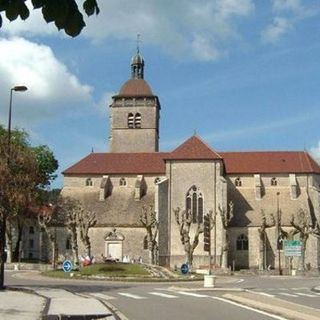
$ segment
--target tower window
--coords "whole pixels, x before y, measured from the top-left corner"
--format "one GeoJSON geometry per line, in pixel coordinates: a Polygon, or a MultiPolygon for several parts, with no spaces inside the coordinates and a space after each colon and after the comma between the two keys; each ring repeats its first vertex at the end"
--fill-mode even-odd
{"type": "Polygon", "coordinates": [[[237,250],[248,250],[248,237],[246,235],[242,234],[237,238],[237,240],[236,244],[237,250]]]}
{"type": "Polygon", "coordinates": [[[192,186],[187,193],[186,198],[186,210],[192,217],[192,222],[195,223],[202,223],[203,221],[203,198],[202,194],[196,186],[192,186]]]}
{"type": "Polygon", "coordinates": [[[35,227],[31,226],[29,228],[29,234],[34,234],[34,228],[35,227]]]}
{"type": "Polygon", "coordinates": [[[235,186],[237,187],[241,187],[242,186],[242,182],[240,178],[241,177],[237,177],[235,180],[235,186]]]}
{"type": "Polygon", "coordinates": [[[131,113],[129,113],[128,118],[128,128],[134,128],[134,115],[131,113]]]}
{"type": "Polygon", "coordinates": [[[140,113],[136,113],[134,120],[134,127],[137,128],[141,128],[141,115],[140,113]]]}
{"type": "Polygon", "coordinates": [[[126,180],[123,176],[120,180],[120,184],[119,182],[120,186],[126,186],[127,184],[126,180]]]}
{"type": "Polygon", "coordinates": [[[277,180],[274,176],[271,180],[271,186],[277,186],[277,180]]]}
{"type": "Polygon", "coordinates": [[[85,184],[87,186],[93,186],[93,182],[91,178],[87,178],[85,184]]]}

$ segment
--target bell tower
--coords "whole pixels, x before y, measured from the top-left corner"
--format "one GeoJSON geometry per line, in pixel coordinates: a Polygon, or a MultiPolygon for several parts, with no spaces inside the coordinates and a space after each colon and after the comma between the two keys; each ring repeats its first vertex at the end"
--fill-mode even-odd
{"type": "Polygon", "coordinates": [[[137,51],[131,60],[131,78],[123,84],[118,94],[113,96],[113,100],[110,106],[110,135],[109,139],[110,151],[115,153],[153,152],[157,152],[159,148],[159,131],[160,103],[158,97],[154,95],[148,83],[144,79],[144,61],[143,57],[140,53],[139,46],[137,46],[137,51]]]}

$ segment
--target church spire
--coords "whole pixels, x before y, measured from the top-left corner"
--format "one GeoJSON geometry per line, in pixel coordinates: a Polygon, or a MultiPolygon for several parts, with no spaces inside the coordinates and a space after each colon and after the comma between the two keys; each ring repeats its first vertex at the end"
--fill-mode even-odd
{"type": "Polygon", "coordinates": [[[132,57],[131,62],[131,71],[132,79],[143,79],[144,77],[144,60],[141,54],[140,53],[140,49],[139,44],[141,40],[140,39],[140,34],[138,34],[137,37],[137,50],[136,54],[132,57]]]}

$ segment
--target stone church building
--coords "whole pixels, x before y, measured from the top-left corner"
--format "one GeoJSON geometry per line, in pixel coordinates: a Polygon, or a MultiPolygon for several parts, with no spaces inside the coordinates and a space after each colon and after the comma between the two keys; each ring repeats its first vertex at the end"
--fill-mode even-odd
{"type": "MultiPolygon", "coordinates": [[[[299,239],[299,234],[291,225],[292,215],[297,216],[301,211],[306,218],[308,229],[314,227],[320,218],[319,206],[320,194],[320,167],[306,151],[220,152],[211,148],[195,134],[170,152],[159,152],[160,99],[153,92],[149,84],[144,78],[144,59],[138,51],[131,61],[131,78],[124,83],[110,105],[110,134],[109,141],[110,153],[91,153],[64,171],[64,183],[62,194],[80,199],[85,206],[96,213],[98,222],[90,231],[93,255],[111,257],[121,261],[125,258],[142,260],[148,262],[149,257],[146,231],[139,220],[144,205],[153,206],[159,222],[158,243],[158,260],[160,265],[171,267],[179,266],[186,261],[185,254],[174,212],[178,208],[189,211],[192,217],[190,235],[192,240],[198,222],[203,222],[203,215],[211,211],[217,221],[211,232],[211,252],[213,265],[224,268],[233,265],[237,268],[279,268],[279,261],[283,268],[287,268],[290,260],[285,254],[280,241],[291,234],[291,239],[299,239]],[[221,214],[226,214],[228,220],[223,223],[221,214]],[[265,232],[261,231],[266,226],[265,232]]],[[[310,268],[319,268],[320,254],[320,239],[310,234],[306,242],[305,263],[310,268]]],[[[199,243],[194,252],[194,265],[199,267],[208,265],[208,253],[204,251],[203,234],[200,234],[199,243]]],[[[302,258],[293,257],[292,268],[297,268],[302,258]]],[[[60,238],[60,252],[68,236],[62,234],[60,238]]]]}

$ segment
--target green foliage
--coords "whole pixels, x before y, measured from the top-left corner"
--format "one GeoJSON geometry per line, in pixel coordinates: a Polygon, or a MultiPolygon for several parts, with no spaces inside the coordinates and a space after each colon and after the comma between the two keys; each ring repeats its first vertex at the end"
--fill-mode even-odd
{"type": "MultiPolygon", "coordinates": [[[[44,20],[48,23],[54,22],[58,30],[62,29],[70,36],[74,37],[80,34],[80,33],[85,26],[83,16],[78,7],[76,0],[32,0],[33,9],[41,9],[44,20]]],[[[28,18],[30,13],[28,8],[25,4],[25,0],[0,0],[0,13],[4,12],[8,20],[12,21],[20,17],[23,21],[28,18]]],[[[83,0],[83,9],[88,16],[95,14],[99,14],[100,11],[96,0],[83,0]]],[[[0,14],[0,28],[2,25],[2,18],[0,14]]]]}

